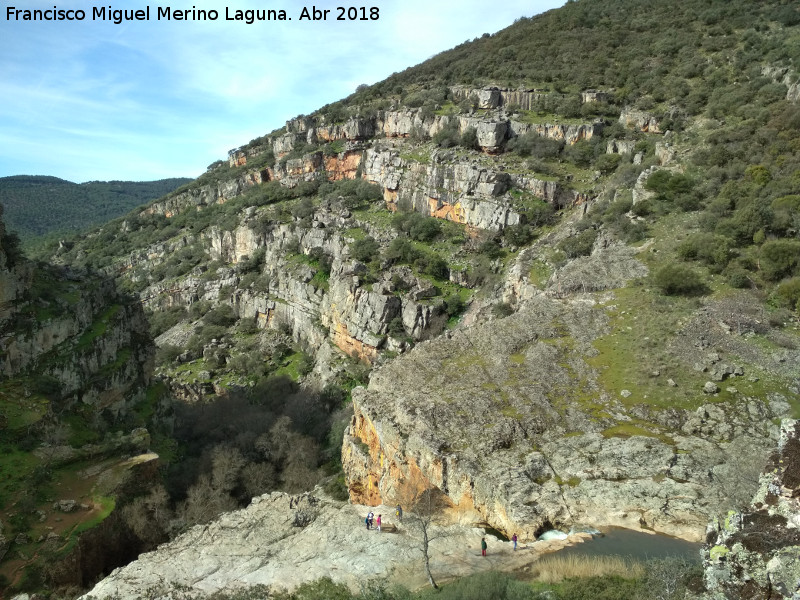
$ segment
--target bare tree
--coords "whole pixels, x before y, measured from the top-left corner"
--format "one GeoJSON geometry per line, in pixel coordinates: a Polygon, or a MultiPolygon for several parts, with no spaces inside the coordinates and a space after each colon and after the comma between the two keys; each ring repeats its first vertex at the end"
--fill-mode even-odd
{"type": "Polygon", "coordinates": [[[168,532],[170,519],[172,518],[172,513],[169,507],[169,498],[164,486],[158,485],[150,491],[148,495],[138,497],[124,507],[121,514],[124,520],[138,537],[152,545],[165,541],[168,532]]]}
{"type": "Polygon", "coordinates": [[[212,484],[214,488],[228,493],[236,486],[239,475],[246,462],[240,451],[237,448],[225,445],[216,445],[212,451],[212,484]]]}
{"type": "Polygon", "coordinates": [[[277,482],[277,478],[275,468],[271,463],[265,462],[259,463],[249,463],[241,470],[241,481],[245,491],[248,496],[253,497],[263,494],[275,488],[277,482]]]}
{"type": "Polygon", "coordinates": [[[438,585],[433,578],[430,565],[431,551],[430,546],[433,541],[443,537],[442,530],[436,527],[437,523],[441,516],[444,508],[448,506],[446,498],[439,489],[434,487],[425,489],[416,494],[411,498],[410,507],[411,511],[407,515],[407,521],[419,544],[418,548],[423,556],[425,572],[429,582],[434,589],[438,589],[438,585]]]}
{"type": "Polygon", "coordinates": [[[209,522],[220,514],[237,508],[235,500],[225,491],[214,487],[209,476],[204,474],[200,476],[195,484],[189,488],[186,500],[183,504],[182,515],[188,524],[196,524],[209,522]]]}

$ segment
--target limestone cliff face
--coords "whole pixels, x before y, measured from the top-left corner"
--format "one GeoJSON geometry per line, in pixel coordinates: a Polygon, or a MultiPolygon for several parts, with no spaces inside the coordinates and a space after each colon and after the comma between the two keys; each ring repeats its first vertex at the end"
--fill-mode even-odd
{"type": "MultiPolygon", "coordinates": [[[[515,106],[523,110],[530,110],[535,109],[538,102],[549,99],[563,100],[566,95],[556,92],[552,92],[542,89],[530,89],[520,88],[512,89],[493,86],[481,88],[473,88],[469,86],[452,86],[451,91],[454,98],[458,101],[466,99],[474,99],[477,103],[477,107],[483,109],[493,109],[501,107],[515,106]]],[[[608,92],[599,90],[587,90],[581,93],[581,103],[587,103],[607,101],[610,95],[608,92]]]]}
{"type": "Polygon", "coordinates": [[[145,306],[155,310],[176,306],[188,306],[200,300],[229,303],[239,318],[254,319],[259,327],[288,327],[296,338],[317,350],[328,340],[348,355],[371,362],[375,360],[380,349],[398,349],[401,342],[389,336],[389,325],[399,319],[405,333],[416,340],[438,333],[444,323],[434,299],[427,299],[425,291],[430,289],[430,284],[415,277],[407,267],[398,266],[385,270],[380,281],[374,282],[368,290],[361,282],[365,267],[351,258],[346,230],[358,225],[348,210],[333,206],[316,211],[310,227],[298,227],[293,223],[277,224],[264,233],[255,228],[261,214],[253,209],[244,218],[242,224],[231,232],[212,227],[199,236],[185,236],[169,244],[159,244],[126,258],[122,277],[138,278],[141,269],[150,269],[167,259],[171,253],[191,245],[207,255],[208,260],[234,265],[259,252],[264,252],[263,274],[270,282],[267,290],[239,286],[243,276],[233,268],[220,268],[212,278],[198,273],[148,286],[140,295],[145,306]],[[304,258],[315,252],[320,252],[331,259],[330,276],[323,282],[314,279],[315,271],[304,258]],[[395,289],[397,278],[407,283],[409,289],[399,295],[395,289]]]}
{"type": "Polygon", "coordinates": [[[531,134],[572,144],[599,135],[604,125],[600,122],[580,124],[528,123],[513,120],[500,110],[481,115],[439,115],[426,113],[419,108],[377,111],[375,116],[350,118],[342,123],[327,124],[323,118],[301,117],[288,121],[285,133],[273,135],[260,145],[229,151],[230,167],[246,167],[248,159],[270,150],[278,160],[274,165],[254,168],[227,180],[191,189],[152,204],[143,214],[159,214],[169,217],[185,210],[201,210],[206,206],[224,202],[240,195],[253,186],[270,181],[278,181],[289,187],[324,176],[333,181],[360,177],[379,184],[384,188],[387,205],[393,210],[400,203],[408,209],[486,230],[498,230],[520,223],[522,219],[508,192],[512,186],[528,192],[560,208],[583,203],[590,199],[591,194],[580,193],[555,180],[539,179],[530,174],[511,174],[490,166],[474,157],[466,158],[452,151],[436,150],[425,156],[408,150],[415,145],[405,140],[413,135],[431,137],[446,127],[454,127],[459,133],[474,128],[481,151],[487,154],[501,153],[508,139],[517,136],[531,134]],[[321,145],[335,142],[341,146],[336,154],[315,150],[302,155],[291,154],[295,149],[321,145]]]}
{"type": "Polygon", "coordinates": [[[625,107],[620,114],[619,122],[626,127],[638,129],[643,132],[654,133],[663,133],[659,122],[654,115],[631,107],[625,107]]]}
{"type": "Polygon", "coordinates": [[[705,579],[709,592],[705,597],[711,600],[758,598],[797,598],[800,593],[800,421],[786,420],[782,423],[778,449],[773,454],[761,479],[759,488],[749,508],[742,512],[731,512],[722,520],[714,520],[708,528],[704,553],[705,579]]]}
{"type": "MultiPolygon", "coordinates": [[[[671,416],[673,432],[668,435],[608,435],[613,423],[593,415],[583,395],[592,393],[594,373],[581,358],[592,352],[590,341],[605,328],[604,314],[585,305],[567,305],[538,296],[524,304],[519,312],[507,318],[473,326],[422,344],[374,372],[368,387],[353,392],[354,416],[345,438],[342,456],[353,501],[368,504],[408,503],[421,489],[438,488],[450,499],[453,518],[486,523],[509,534],[514,530],[527,540],[546,527],[579,525],[616,525],[635,529],[646,528],[699,542],[709,519],[722,505],[736,457],[765,454],[778,432],[768,419],[787,413],[789,405],[777,398],[766,408],[759,399],[747,399],[725,409],[709,404],[695,413],[679,412],[671,416]]],[[[623,419],[633,418],[624,407],[607,397],[611,412],[623,419]]]]}
{"type": "Polygon", "coordinates": [[[93,406],[99,411],[106,409],[117,416],[138,399],[142,386],[148,382],[152,351],[146,337],[148,326],[140,306],[120,298],[112,279],[78,273],[65,269],[37,266],[24,260],[12,271],[0,267],[0,276],[10,283],[5,305],[6,319],[0,322],[0,379],[24,378],[33,373],[38,377],[48,376],[57,382],[63,398],[93,406]]]}

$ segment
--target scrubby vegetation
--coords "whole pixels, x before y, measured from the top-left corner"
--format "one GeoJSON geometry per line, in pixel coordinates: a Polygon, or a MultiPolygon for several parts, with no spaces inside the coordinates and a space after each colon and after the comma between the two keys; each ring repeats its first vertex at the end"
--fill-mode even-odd
{"type": "MultiPolygon", "coordinates": [[[[498,285],[511,264],[523,266],[528,283],[557,294],[569,266],[590,264],[599,252],[621,242],[635,247],[650,272],[596,305],[608,320],[608,332],[591,342],[598,353],[587,358],[597,382],[579,382],[568,393],[593,420],[605,422],[604,437],[648,436],[674,443],[659,411],[695,408],[708,400],[698,392],[707,375],[688,371],[685,356],[659,342],[693,327],[694,311],[705,304],[720,326],[752,338],[769,351],[796,350],[797,335],[770,330],[796,326],[800,300],[800,105],[787,97],[788,85],[797,81],[800,12],[787,2],[689,0],[679,3],[580,1],[459,46],[312,114],[329,126],[357,117],[371,119],[394,106],[413,110],[422,123],[444,116],[435,134],[417,126],[406,140],[395,140],[406,166],[424,166],[441,159],[495,171],[503,182],[501,198],[520,215],[519,223],[488,232],[413,212],[408,201],[387,211],[388,191],[360,177],[329,182],[327,173],[305,174],[289,187],[269,178],[302,157],[334,158],[352,146],[340,140],[312,145],[302,140],[277,157],[270,146],[284,129],[250,141],[246,166],[217,162],[202,177],[168,194],[164,201],[210,189],[210,200],[184,210],[133,211],[58,249],[53,244],[41,251],[74,268],[114,275],[123,291],[145,304],[150,328],[99,370],[95,384],[124,367],[133,353],[164,334],[155,356],[155,372],[167,382],[150,386],[134,409],[120,415],[71,404],[58,378],[31,371],[4,381],[0,406],[0,464],[7,476],[0,484],[0,500],[13,535],[35,531],[35,512],[60,482],[75,478],[76,463],[54,464],[56,447],[79,449],[146,425],[162,461],[161,484],[121,500],[115,507],[138,549],[148,549],[190,526],[247,503],[251,496],[277,489],[296,492],[320,483],[329,494],[346,499],[339,456],[350,389],[366,382],[368,367],[354,360],[336,366],[320,390],[300,385],[316,376],[314,350],[288,322],[270,321],[287,292],[276,270],[292,271],[304,293],[318,301],[345,275],[353,296],[380,288],[388,303],[413,289],[420,311],[430,308],[431,332],[413,334],[401,315],[369,333],[379,361],[388,360],[428,336],[455,325],[474,297],[499,320],[514,313],[517,301],[498,285]],[[459,128],[458,118],[487,116],[475,95],[457,94],[453,85],[537,89],[529,107],[503,105],[503,116],[525,126],[599,124],[593,136],[570,143],[529,132],[503,140],[495,155],[482,154],[475,127],[459,128]],[[344,259],[337,263],[329,247],[300,242],[328,229],[317,217],[326,211],[344,224],[338,244],[344,259]],[[258,173],[266,181],[218,203],[216,186],[258,173]],[[238,230],[255,240],[252,254],[224,253],[218,248],[238,230]],[[669,136],[619,122],[623,109],[637,109],[669,136]],[[642,409],[636,421],[614,424],[607,398],[642,409]],[[545,202],[513,174],[560,186],[545,202]],[[257,316],[242,317],[242,304],[257,298],[257,316]],[[583,101],[581,93],[594,87],[604,92],[599,101],[583,101]],[[677,371],[684,377],[674,388],[661,382],[677,371]],[[582,214],[568,210],[571,203],[586,203],[582,214]]],[[[538,583],[523,583],[499,574],[482,575],[445,585],[439,596],[458,598],[644,598],[665,587],[658,568],[624,567],[592,573],[541,561],[538,583]]],[[[19,312],[3,333],[23,335],[71,310],[82,291],[50,269],[35,268],[19,312]]],[[[428,598],[431,593],[369,587],[357,595],[325,579],[278,598],[428,598]]],[[[67,350],[88,351],[112,329],[130,298],[121,296],[95,314],[67,350]]],[[[742,379],[735,393],[760,398],[787,389],[785,376],[742,379]]],[[[7,178],[23,201],[42,186],[57,186],[67,199],[74,185],[51,178],[7,178]]],[[[0,240],[8,268],[25,264],[18,238],[9,232],[0,240]]],[[[547,346],[568,359],[573,350],[559,323],[547,346]]],[[[118,206],[97,194],[92,216],[106,220],[118,206]]],[[[314,339],[329,339],[336,325],[316,318],[314,339]]],[[[674,576],[666,598],[679,597],[689,581],[674,576]]],[[[48,228],[41,210],[30,221],[33,234],[48,228]]],[[[63,366],[55,352],[35,367],[63,366]]],[[[593,272],[574,288],[591,293],[593,272]]],[[[75,186],[108,192],[116,183],[75,186]]],[[[218,598],[255,597],[255,590],[218,598]]],[[[26,585],[33,591],[43,581],[30,579],[26,585]]],[[[138,205],[145,197],[138,190],[131,197],[138,205]]]]}

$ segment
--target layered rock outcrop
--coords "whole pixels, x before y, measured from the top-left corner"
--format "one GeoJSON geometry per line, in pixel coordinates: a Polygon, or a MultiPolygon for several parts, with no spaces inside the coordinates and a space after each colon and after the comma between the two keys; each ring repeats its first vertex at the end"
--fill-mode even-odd
{"type": "Polygon", "coordinates": [[[350,212],[340,206],[326,206],[317,210],[311,227],[303,228],[290,224],[273,224],[265,230],[258,229],[262,213],[252,210],[239,227],[229,232],[212,226],[200,236],[186,236],[170,244],[159,244],[128,258],[123,276],[134,278],[141,269],[149,268],[167,259],[171,253],[185,247],[196,247],[207,254],[211,261],[234,265],[263,252],[262,277],[269,281],[267,288],[239,287],[244,275],[232,268],[219,268],[212,278],[199,273],[149,286],[140,293],[144,305],[154,310],[190,305],[201,300],[229,303],[239,318],[253,319],[260,327],[287,327],[297,339],[317,350],[328,340],[348,355],[371,362],[376,359],[379,350],[398,342],[390,337],[390,324],[400,322],[403,334],[419,340],[439,332],[444,322],[433,291],[429,283],[416,277],[406,266],[396,266],[386,270],[370,289],[361,284],[360,276],[366,272],[364,265],[351,258],[346,230],[357,225],[350,212]],[[320,267],[310,267],[308,256],[319,253],[330,260],[330,272],[324,280],[313,278],[320,267]],[[396,293],[397,281],[404,282],[404,293],[396,293]]]}
{"type": "Polygon", "coordinates": [[[765,455],[778,432],[768,419],[786,414],[789,405],[777,399],[766,408],[759,399],[746,399],[723,408],[707,406],[694,413],[679,411],[656,418],[665,419],[659,430],[620,435],[614,433],[617,423],[635,418],[630,411],[594,388],[594,374],[581,357],[592,354],[591,340],[606,327],[603,313],[583,305],[566,305],[538,296],[511,317],[462,329],[458,333],[418,345],[412,352],[375,371],[368,388],[353,391],[354,417],[345,437],[343,460],[353,501],[368,504],[404,502],[422,489],[437,488],[449,499],[453,516],[468,522],[484,522],[509,534],[514,530],[527,540],[550,526],[607,525],[649,529],[697,541],[702,538],[706,522],[723,507],[737,457],[765,455]],[[592,408],[597,393],[609,417],[598,417],[592,408]]]}
{"type": "Polygon", "coordinates": [[[34,265],[23,260],[18,270],[25,272],[26,280],[20,280],[19,274],[0,269],[0,275],[16,282],[15,302],[7,306],[9,318],[0,332],[0,377],[6,380],[26,376],[29,372],[51,380],[58,388],[60,396],[118,415],[138,400],[141,388],[148,383],[152,349],[145,334],[148,326],[140,305],[127,302],[119,295],[112,279],[78,273],[70,270],[34,265]]]}

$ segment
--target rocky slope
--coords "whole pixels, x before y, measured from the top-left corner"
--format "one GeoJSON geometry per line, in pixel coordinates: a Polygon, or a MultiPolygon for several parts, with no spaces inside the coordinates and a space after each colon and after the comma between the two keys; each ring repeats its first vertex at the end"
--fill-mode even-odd
{"type": "MultiPolygon", "coordinates": [[[[371,507],[333,502],[315,493],[294,497],[279,492],[255,498],[249,508],[227,514],[208,526],[194,528],[154,552],[145,554],[132,564],[116,570],[92,589],[84,598],[134,597],[146,589],[152,598],[165,598],[176,589],[203,596],[222,590],[229,592],[259,585],[274,589],[292,589],[325,576],[347,585],[355,592],[368,581],[395,582],[416,590],[427,583],[422,566],[421,543],[411,515],[406,513],[403,524],[388,516],[394,512],[390,507],[371,507]],[[369,510],[383,514],[385,526],[381,533],[364,528],[364,518],[369,510]]],[[[580,543],[587,535],[574,535],[568,540],[524,545],[515,553],[510,544],[487,535],[489,549],[487,558],[481,557],[480,544],[483,530],[465,526],[452,525],[447,527],[434,526],[431,530],[431,568],[435,578],[442,581],[484,570],[520,570],[534,562],[541,554],[572,543],[580,543]]]]}
{"type": "Polygon", "coordinates": [[[465,522],[484,522],[506,533],[519,532],[528,540],[549,527],[617,525],[634,529],[649,529],[696,541],[702,539],[705,524],[728,500],[729,488],[747,485],[743,456],[765,456],[778,435],[773,420],[790,412],[785,398],[775,395],[769,403],[755,397],[739,397],[724,403],[703,403],[695,410],[657,411],[610,396],[597,383],[597,373],[584,361],[596,351],[591,344],[608,327],[607,308],[588,299],[566,303],[540,296],[524,304],[515,315],[466,328],[424,344],[373,373],[368,389],[354,392],[355,415],[345,438],[343,458],[353,501],[364,503],[400,503],[434,486],[446,494],[453,508],[465,522]]]}
{"type": "Polygon", "coordinates": [[[122,491],[122,482],[138,478],[139,463],[120,460],[146,451],[151,441],[147,430],[128,422],[134,408],[145,402],[145,390],[151,377],[153,349],[142,307],[119,294],[110,278],[31,262],[14,253],[13,262],[7,254],[8,243],[0,222],[0,277],[4,299],[0,313],[0,467],[5,475],[0,496],[5,521],[0,526],[0,571],[6,583],[17,584],[32,572],[42,573],[46,555],[47,569],[56,569],[66,561],[70,565],[60,583],[81,584],[116,562],[88,561],[80,554],[79,534],[72,529],[85,522],[99,524],[113,508],[113,497],[122,491]],[[78,477],[76,465],[83,462],[83,469],[78,477]]]}
{"type": "Polygon", "coordinates": [[[716,520],[709,526],[704,554],[705,576],[709,599],[780,598],[796,598],[800,592],[800,476],[800,423],[788,419],[782,425],[778,448],[772,455],[751,505],[747,510],[740,512],[731,511],[724,519],[716,520]]]}
{"type": "MultiPolygon", "coordinates": [[[[749,502],[764,460],[779,437],[778,421],[800,408],[798,213],[795,84],[788,70],[764,71],[762,63],[789,64],[796,10],[777,3],[729,2],[711,7],[690,0],[666,8],[632,0],[621,11],[618,3],[578,2],[453,50],[236,149],[191,185],[60,249],[58,261],[102,269],[145,306],[160,348],[158,370],[178,398],[194,402],[258,387],[276,373],[320,388],[331,382],[350,392],[359,363],[375,367],[368,387],[352,390],[353,416],[341,452],[351,501],[365,505],[409,505],[425,490],[440,491],[448,504],[444,515],[464,526],[484,525],[531,540],[548,527],[619,525],[700,540],[708,519],[749,502]],[[546,90],[535,86],[532,65],[553,80],[546,90]],[[289,344],[308,360],[286,359],[289,344]],[[530,32],[561,31],[555,39],[530,32]],[[580,65],[573,56],[591,47],[580,65]],[[576,75],[562,82],[560,70],[576,75]],[[507,79],[521,86],[492,84],[507,79]]],[[[209,565],[210,590],[224,585],[220,557],[209,565]]],[[[174,548],[146,560],[174,569],[174,548]]],[[[129,577],[131,589],[150,581],[148,573],[129,577]]],[[[271,564],[260,557],[251,569],[267,572],[271,564]]]]}

